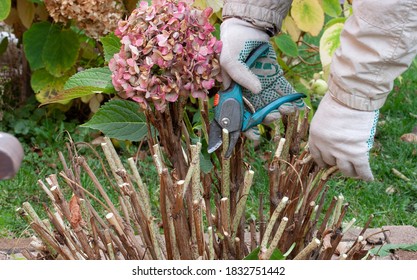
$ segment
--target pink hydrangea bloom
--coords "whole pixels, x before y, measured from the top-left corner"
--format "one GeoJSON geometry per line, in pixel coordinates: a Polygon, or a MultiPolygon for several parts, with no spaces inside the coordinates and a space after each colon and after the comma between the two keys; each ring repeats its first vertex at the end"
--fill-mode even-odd
{"type": "Polygon", "coordinates": [[[212,34],[214,28],[208,20],[212,13],[211,7],[201,11],[191,6],[189,0],[178,2],[174,0],[154,0],[151,6],[143,0],[127,19],[119,21],[115,34],[121,39],[122,46],[120,52],[110,60],[109,67],[112,72],[112,81],[115,89],[119,91],[122,97],[129,98],[146,106],[152,102],[157,110],[164,111],[168,102],[175,102],[180,95],[201,98],[206,97],[208,92],[215,84],[215,80],[220,80],[220,69],[218,57],[222,44],[212,34]]]}

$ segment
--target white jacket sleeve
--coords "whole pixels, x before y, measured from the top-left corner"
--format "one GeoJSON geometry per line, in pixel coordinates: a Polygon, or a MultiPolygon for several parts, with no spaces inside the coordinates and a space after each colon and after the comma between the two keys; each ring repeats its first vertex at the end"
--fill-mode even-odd
{"type": "Polygon", "coordinates": [[[334,54],[329,77],[329,90],[334,99],[347,106],[358,110],[371,111],[379,109],[384,103],[393,86],[394,79],[407,69],[417,53],[417,0],[354,0],[353,5],[353,15],[348,18],[341,34],[341,44],[334,54]]]}
{"type": "Polygon", "coordinates": [[[271,37],[280,31],[283,20],[287,15],[292,3],[292,0],[225,0],[222,12],[223,19],[234,17],[250,22],[259,28],[263,28],[271,37]]]}

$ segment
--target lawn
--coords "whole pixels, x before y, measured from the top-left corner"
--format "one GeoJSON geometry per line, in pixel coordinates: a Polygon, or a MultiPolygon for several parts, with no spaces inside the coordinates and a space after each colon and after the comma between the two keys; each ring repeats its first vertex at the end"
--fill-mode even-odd
{"type": "MultiPolygon", "coordinates": [[[[417,145],[400,141],[401,135],[411,132],[417,124],[417,67],[415,63],[396,83],[395,87],[381,113],[374,147],[371,153],[371,166],[376,180],[370,183],[344,178],[338,175],[330,181],[330,197],[342,194],[350,205],[346,220],[357,218],[357,226],[363,226],[372,213],[374,217],[371,227],[379,227],[385,225],[417,225],[417,145]],[[410,180],[405,180],[394,174],[393,169],[398,170],[410,180]]],[[[48,201],[46,195],[36,182],[50,174],[62,171],[57,154],[58,150],[65,151],[65,145],[69,140],[69,136],[75,141],[90,141],[97,136],[93,131],[79,127],[80,122],[70,118],[58,110],[50,111],[43,107],[39,109],[32,100],[25,106],[17,110],[6,112],[1,129],[16,134],[24,145],[26,155],[20,170],[16,177],[10,180],[0,182],[0,237],[18,237],[26,234],[27,224],[15,214],[15,210],[27,200],[40,209],[43,203],[48,201]]],[[[254,151],[248,154],[253,158],[249,159],[256,173],[250,199],[249,212],[256,212],[260,193],[267,195],[268,183],[265,167],[267,162],[254,151]]],[[[144,179],[151,187],[156,174],[151,160],[147,157],[140,168],[144,179]]],[[[122,143],[118,151],[127,159],[137,151],[137,143],[129,146],[122,143]]],[[[100,164],[95,154],[88,148],[84,148],[79,151],[88,157],[94,168],[100,168],[100,164]]],[[[156,198],[153,203],[159,203],[156,198]]],[[[147,155],[146,151],[141,151],[147,155]]]]}

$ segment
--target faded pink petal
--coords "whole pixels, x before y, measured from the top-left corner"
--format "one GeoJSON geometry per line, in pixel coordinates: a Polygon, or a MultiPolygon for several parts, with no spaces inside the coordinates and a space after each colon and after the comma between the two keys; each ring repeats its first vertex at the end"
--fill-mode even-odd
{"type": "Polygon", "coordinates": [[[212,88],[213,88],[214,84],[215,84],[215,80],[213,79],[208,80],[202,81],[202,84],[203,88],[207,89],[208,90],[212,88]]]}
{"type": "Polygon", "coordinates": [[[167,45],[167,41],[169,37],[169,34],[164,33],[164,34],[157,35],[156,38],[159,46],[165,46],[167,45]]]}
{"type": "Polygon", "coordinates": [[[203,91],[194,91],[193,90],[192,95],[194,98],[199,98],[203,99],[208,95],[203,91]]]}

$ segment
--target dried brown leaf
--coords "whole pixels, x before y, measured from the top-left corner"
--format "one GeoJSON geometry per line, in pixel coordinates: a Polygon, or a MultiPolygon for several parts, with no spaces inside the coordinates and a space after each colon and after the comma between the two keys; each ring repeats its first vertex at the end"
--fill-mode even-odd
{"type": "Polygon", "coordinates": [[[323,250],[325,250],[329,248],[332,248],[331,242],[333,241],[331,239],[332,233],[328,233],[330,234],[325,235],[323,239],[323,250]]]}
{"type": "Polygon", "coordinates": [[[74,195],[71,199],[69,203],[70,213],[70,223],[72,227],[72,228],[76,229],[79,228],[82,221],[82,218],[80,208],[78,201],[78,198],[74,195]]]}
{"type": "Polygon", "coordinates": [[[417,143],[417,134],[411,133],[406,133],[408,134],[403,134],[400,138],[402,141],[410,143],[417,143]]]}

